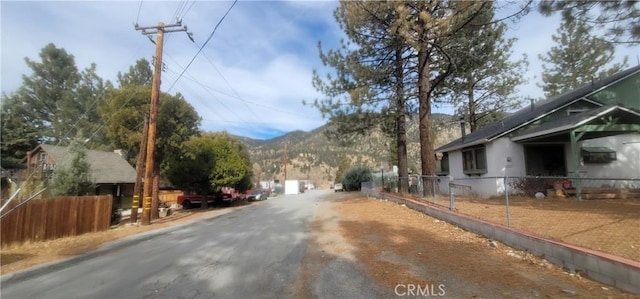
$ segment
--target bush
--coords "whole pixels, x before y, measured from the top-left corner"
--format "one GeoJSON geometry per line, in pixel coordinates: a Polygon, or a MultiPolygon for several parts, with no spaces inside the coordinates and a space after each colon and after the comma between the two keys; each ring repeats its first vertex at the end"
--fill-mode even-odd
{"type": "Polygon", "coordinates": [[[361,183],[372,181],[372,174],[371,169],[365,166],[357,166],[350,168],[344,173],[344,177],[342,181],[343,186],[346,191],[361,191],[361,183]]]}
{"type": "Polygon", "coordinates": [[[553,188],[554,181],[558,181],[558,179],[541,178],[525,177],[521,177],[509,183],[510,188],[517,190],[522,193],[533,198],[537,192],[541,192],[546,195],[546,190],[553,188]]]}

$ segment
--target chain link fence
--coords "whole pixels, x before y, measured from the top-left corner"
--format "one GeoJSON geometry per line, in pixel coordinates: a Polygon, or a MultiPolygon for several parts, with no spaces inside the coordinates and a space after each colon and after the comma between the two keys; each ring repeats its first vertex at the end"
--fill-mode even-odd
{"type": "Polygon", "coordinates": [[[445,176],[411,176],[407,178],[388,177],[383,180],[368,182],[366,187],[374,190],[394,193],[447,208],[453,211],[491,222],[504,225],[544,237],[608,253],[640,262],[640,178],[577,178],[555,177],[477,177],[453,178],[445,176]]]}

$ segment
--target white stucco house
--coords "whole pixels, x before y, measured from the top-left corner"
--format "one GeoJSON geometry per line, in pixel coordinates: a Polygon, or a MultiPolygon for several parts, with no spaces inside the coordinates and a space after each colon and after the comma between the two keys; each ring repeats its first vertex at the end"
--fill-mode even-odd
{"type": "Polygon", "coordinates": [[[437,167],[439,175],[448,175],[462,184],[470,186],[475,194],[485,197],[502,194],[505,189],[503,177],[544,176],[558,176],[570,178],[625,178],[640,179],[640,66],[636,66],[562,94],[536,103],[441,147],[436,149],[439,159],[437,167]]]}

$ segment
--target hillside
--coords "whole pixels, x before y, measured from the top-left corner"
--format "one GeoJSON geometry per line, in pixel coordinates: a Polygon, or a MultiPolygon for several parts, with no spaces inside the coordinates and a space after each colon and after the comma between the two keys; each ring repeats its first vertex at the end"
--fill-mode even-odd
{"type": "MultiPolygon", "coordinates": [[[[267,140],[259,140],[243,137],[237,137],[247,145],[253,162],[253,169],[257,180],[263,180],[284,179],[284,173],[283,162],[285,158],[285,143],[287,150],[287,179],[308,179],[317,186],[321,188],[326,188],[335,180],[334,175],[341,157],[346,156],[351,160],[353,165],[362,164],[378,169],[382,166],[386,169],[391,169],[389,149],[394,139],[386,136],[379,130],[375,130],[366,136],[358,137],[353,146],[344,147],[335,142],[328,140],[325,134],[327,124],[308,132],[300,131],[294,131],[282,136],[267,140]]],[[[456,120],[452,116],[443,114],[434,114],[434,129],[436,137],[435,148],[460,137],[460,130],[456,120]]],[[[411,117],[408,122],[408,147],[409,168],[411,172],[420,173],[418,117],[411,117]]]]}

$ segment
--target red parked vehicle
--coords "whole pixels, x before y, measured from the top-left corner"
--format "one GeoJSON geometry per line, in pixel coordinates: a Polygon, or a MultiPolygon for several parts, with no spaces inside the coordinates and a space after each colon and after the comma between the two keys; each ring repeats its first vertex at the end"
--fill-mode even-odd
{"type": "Polygon", "coordinates": [[[183,209],[189,209],[195,207],[200,207],[203,200],[207,200],[207,205],[210,206],[217,204],[231,205],[235,201],[244,200],[244,194],[238,192],[234,189],[229,187],[223,187],[222,189],[214,194],[206,195],[180,195],[177,199],[177,204],[183,205],[183,209]]]}

